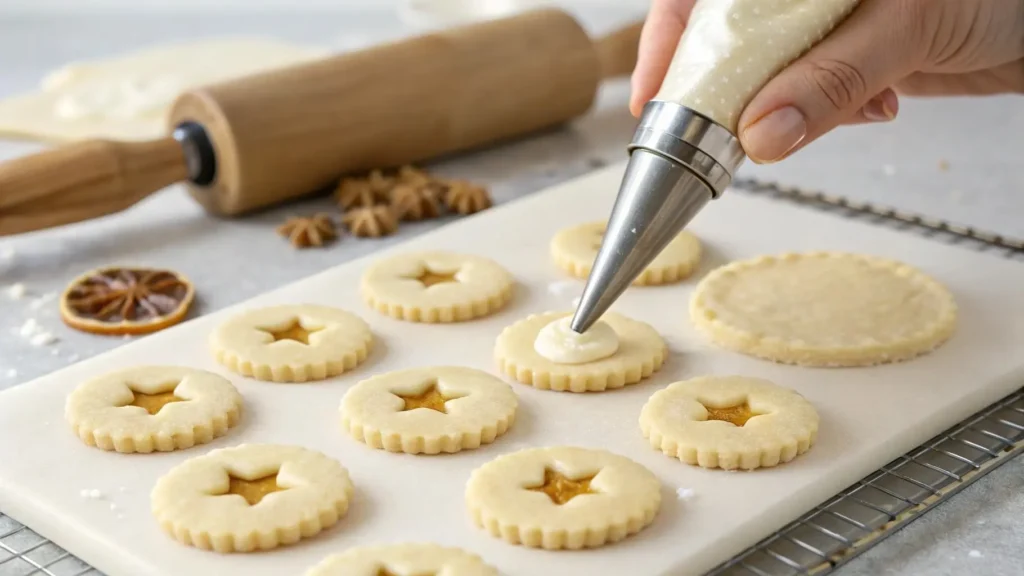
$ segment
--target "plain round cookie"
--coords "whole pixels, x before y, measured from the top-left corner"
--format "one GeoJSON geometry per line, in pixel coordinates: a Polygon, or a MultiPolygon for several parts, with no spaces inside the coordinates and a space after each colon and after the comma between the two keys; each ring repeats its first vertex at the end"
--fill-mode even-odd
{"type": "Polygon", "coordinates": [[[957,308],[950,291],[934,280],[907,265],[874,257],[836,252],[814,252],[761,257],[732,263],[710,273],[699,283],[690,301],[690,316],[696,327],[722,348],[781,363],[819,367],[867,366],[906,360],[932,351],[950,338],[956,326],[957,308]]]}
{"type": "Polygon", "coordinates": [[[615,331],[619,339],[619,347],[613,355],[592,362],[579,364],[558,364],[540,355],[533,346],[540,330],[555,320],[569,316],[572,312],[548,312],[529,316],[505,328],[497,338],[494,354],[500,371],[522,383],[541,389],[576,392],[600,391],[620,388],[648,377],[661,368],[667,355],[667,347],[663,339],[650,325],[612,312],[606,313],[601,319],[615,331]]]}
{"type": "Polygon", "coordinates": [[[572,447],[549,447],[528,449],[500,456],[472,472],[466,488],[466,504],[473,522],[494,536],[514,544],[550,550],[592,548],[618,541],[641,530],[652,523],[661,505],[661,483],[647,468],[625,457],[603,450],[572,447]]]}
{"type": "Polygon", "coordinates": [[[144,453],[180,450],[207,443],[224,434],[239,421],[243,402],[241,395],[227,379],[204,370],[172,366],[139,366],[103,374],[82,383],[67,398],[64,415],[76,434],[85,444],[105,450],[123,453],[144,453]]]}
{"type": "Polygon", "coordinates": [[[217,361],[236,373],[263,381],[282,382],[302,382],[320,380],[339,375],[356,367],[368,357],[373,341],[373,336],[367,323],[350,312],[332,307],[316,305],[281,305],[250,310],[237,314],[220,324],[210,336],[210,347],[217,361]]]}
{"type": "Polygon", "coordinates": [[[321,453],[295,446],[260,444],[244,444],[235,447],[218,449],[179,464],[158,480],[151,494],[152,512],[163,530],[183,544],[224,553],[267,550],[313,536],[335,524],[347,512],[353,488],[348,472],[341,464],[321,453]]]}
{"type": "Polygon", "coordinates": [[[305,576],[378,576],[382,574],[458,576],[498,576],[498,570],[484,563],[480,557],[459,548],[442,546],[430,543],[402,543],[389,545],[367,546],[350,549],[342,553],[332,555],[307,572],[305,576]]]}
{"type": "Polygon", "coordinates": [[[475,448],[492,442],[513,424],[519,400],[509,385],[500,379],[480,370],[463,367],[443,366],[400,370],[374,376],[355,385],[343,397],[340,410],[343,428],[354,438],[372,447],[389,451],[416,454],[452,453],[475,448]]]}
{"type": "Polygon", "coordinates": [[[480,256],[434,251],[399,254],[379,260],[365,271],[361,283],[362,296],[367,305],[381,313],[403,321],[429,323],[447,323],[467,321],[494,313],[506,305],[512,296],[514,280],[508,271],[492,260],[480,256]]]}
{"type": "Polygon", "coordinates": [[[652,395],[642,409],[639,422],[643,434],[655,449],[688,464],[711,468],[751,470],[762,467],[772,467],[789,461],[809,450],[816,440],[819,424],[819,417],[813,405],[796,392],[762,379],[734,376],[707,376],[674,383],[652,395]]]}
{"type": "MultiPolygon", "coordinates": [[[[558,267],[574,277],[584,279],[589,277],[606,229],[606,222],[600,221],[581,224],[560,230],[552,239],[550,243],[551,258],[558,267]]],[[[684,230],[678,234],[632,283],[637,286],[670,284],[684,280],[696,270],[700,262],[702,251],[700,241],[690,232],[684,230]]]]}

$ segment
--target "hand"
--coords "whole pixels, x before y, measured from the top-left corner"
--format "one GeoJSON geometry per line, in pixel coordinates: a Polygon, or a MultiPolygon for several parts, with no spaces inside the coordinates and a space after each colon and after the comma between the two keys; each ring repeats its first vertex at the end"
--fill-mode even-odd
{"type": "MultiPolygon", "coordinates": [[[[1024,0],[864,0],[833,33],[763,87],[746,108],[739,121],[738,135],[748,156],[757,163],[772,163],[788,156],[840,125],[891,121],[899,111],[899,94],[917,96],[986,95],[1024,91],[1024,0]]],[[[641,36],[637,65],[632,78],[631,112],[638,116],[644,104],[657,93],[696,0],[654,0],[641,36]]]]}

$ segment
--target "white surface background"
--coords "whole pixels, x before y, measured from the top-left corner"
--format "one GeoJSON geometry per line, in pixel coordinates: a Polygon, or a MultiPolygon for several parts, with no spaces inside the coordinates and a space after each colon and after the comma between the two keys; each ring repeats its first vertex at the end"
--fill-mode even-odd
{"type": "MultiPolygon", "coordinates": [[[[287,214],[329,208],[329,200],[316,200],[226,223],[206,217],[180,190],[170,190],[119,216],[63,229],[0,240],[0,251],[15,249],[15,262],[0,264],[0,285],[24,281],[31,292],[28,300],[12,301],[0,295],[0,388],[10,386],[119,345],[122,341],[85,336],[63,328],[50,305],[33,310],[30,299],[53,293],[84,269],[113,262],[138,262],[179,269],[197,280],[201,296],[195,314],[207,313],[427,230],[438,223],[408,225],[395,237],[378,241],[345,240],[326,250],[296,253],[269,230],[287,214]],[[31,317],[56,333],[62,340],[51,348],[35,348],[11,332],[31,317]]],[[[999,98],[904,101],[899,120],[887,125],[840,130],[778,166],[746,166],[741,173],[884,204],[1024,238],[1024,97],[999,98]],[[949,161],[950,171],[939,171],[939,160],[949,161]]],[[[251,7],[259,2],[177,1],[0,0],[0,96],[31,89],[47,71],[70,60],[108,55],[150,44],[192,37],[248,33],[347,48],[413,31],[393,12],[395,2],[361,2],[375,7],[356,10],[348,2],[278,0],[273,14],[251,7]],[[144,4],[168,9],[142,10],[144,4]]],[[[1018,543],[1024,540],[1024,461],[1009,464],[840,571],[843,575],[908,574],[1017,574],[1024,558],[1018,543]]],[[[440,172],[489,182],[498,202],[522,196],[591,168],[595,163],[621,160],[635,123],[623,109],[629,88],[621,82],[607,86],[594,113],[565,129],[457,158],[436,167],[440,172]]],[[[632,3],[571,2],[570,6],[591,30],[602,31],[638,12],[632,3]]],[[[33,145],[0,142],[0,159],[37,149],[33,145]]]]}
{"type": "Polygon", "coordinates": [[[614,306],[615,311],[651,324],[665,339],[670,352],[662,369],[647,380],[623,389],[592,394],[552,393],[513,383],[520,404],[514,427],[493,445],[444,457],[410,457],[369,449],[339,431],[337,406],[347,388],[370,375],[429,365],[460,365],[494,372],[493,341],[504,327],[532,313],[568,309],[574,293],[553,294],[549,287],[567,279],[549,259],[549,239],[565,226],[601,219],[611,207],[623,164],[424,236],[394,250],[466,250],[466,239],[474,239],[472,252],[498,260],[518,281],[513,301],[496,314],[472,322],[443,326],[405,323],[372,311],[360,300],[359,279],[374,255],[322,273],[241,305],[245,308],[298,302],[342,307],[365,318],[375,336],[375,349],[362,367],[319,383],[282,385],[240,378],[215,363],[205,341],[212,328],[238,310],[226,310],[152,336],[14,390],[0,404],[0,437],[26,433],[36,450],[0,444],[0,458],[9,468],[0,478],[0,507],[64,541],[66,546],[116,576],[298,575],[329,553],[353,546],[422,539],[468,548],[509,576],[625,575],[698,576],[908,450],[1016,389],[1024,375],[1024,359],[1014,353],[1024,346],[1024,325],[1009,319],[1024,316],[1024,268],[1011,261],[778,202],[736,193],[707,208],[690,226],[705,246],[701,268],[690,282],[628,291],[614,306]],[[686,306],[698,277],[722,263],[772,252],[820,250],[862,251],[907,262],[938,278],[955,296],[960,313],[956,335],[937,351],[909,362],[851,370],[811,369],[773,364],[711,346],[688,321],[686,306]],[[244,443],[292,443],[323,452],[345,464],[356,486],[351,517],[321,537],[267,554],[223,556],[180,547],[159,530],[146,503],[151,486],[171,467],[209,449],[244,443]],[[603,448],[635,460],[652,471],[663,484],[661,512],[649,529],[626,541],[597,550],[553,553],[510,546],[471,527],[464,506],[464,483],[473,469],[500,455],[524,448],[561,445],[603,448]],[[683,465],[651,448],[638,429],[639,411],[653,392],[672,382],[707,374],[757,376],[796,389],[814,405],[822,418],[816,444],[808,453],[781,467],[749,473],[708,470],[683,465]],[[187,365],[229,377],[246,401],[241,425],[207,447],[146,456],[113,454],[86,448],[61,424],[64,398],[81,381],[133,364],[187,365]],[[118,509],[79,496],[80,489],[99,489],[118,509]],[[41,478],[37,471],[60,466],[77,471],[72,479],[59,474],[41,478]],[[696,497],[681,503],[674,495],[678,488],[694,490],[696,497]],[[731,222],[743,223],[740,234],[727,229],[731,222]],[[776,232],[771,222],[785,222],[785,230],[776,232]],[[519,223],[530,220],[529,234],[519,223]]]}

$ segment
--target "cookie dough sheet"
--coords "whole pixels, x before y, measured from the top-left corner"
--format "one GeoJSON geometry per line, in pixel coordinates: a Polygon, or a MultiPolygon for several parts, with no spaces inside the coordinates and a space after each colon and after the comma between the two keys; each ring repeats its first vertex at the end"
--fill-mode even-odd
{"type": "Polygon", "coordinates": [[[704,262],[692,278],[675,285],[631,288],[614,310],[652,325],[667,341],[671,354],[655,376],[620,390],[586,394],[550,392],[511,382],[520,402],[514,426],[492,444],[450,455],[416,456],[376,450],[350,437],[342,428],[338,410],[343,394],[362,379],[389,371],[434,365],[462,365],[495,373],[493,343],[503,328],[532,313],[570,309],[584,282],[570,278],[549,260],[549,239],[564,226],[607,218],[624,166],[615,166],[520,201],[466,219],[406,243],[338,267],[222,311],[164,331],[0,394],[0,509],[112,576],[300,575],[330,555],[357,546],[427,541],[468,550],[509,576],[552,574],[701,574],[902,453],[1022,385],[1024,337],[1024,264],[775,201],[731,192],[705,210],[691,226],[705,248],[704,262]],[[808,250],[842,250],[894,258],[919,268],[949,288],[959,306],[959,325],[953,338],[936,352],[905,363],[859,369],[811,369],[778,365],[718,349],[697,333],[688,318],[687,303],[696,283],[712,266],[763,254],[808,250]],[[296,444],[334,457],[349,470],[355,489],[347,517],[317,537],[267,553],[222,555],[182,546],[161,532],[151,513],[149,495],[155,481],[178,463],[215,449],[244,443],[296,444]],[[471,525],[463,498],[469,472],[500,455],[526,448],[561,445],[606,449],[637,461],[655,473],[664,486],[661,511],[649,528],[621,542],[594,550],[549,552],[510,545],[471,525]],[[673,382],[706,374],[737,374],[766,379],[797,390],[815,405],[821,420],[815,448],[783,466],[746,473],[703,469],[686,465],[651,448],[638,426],[640,410],[651,394],[673,382]],[[170,453],[124,456],[87,447],[72,433],[63,416],[66,395],[86,378],[140,364],[179,365],[210,371],[229,379],[245,399],[243,418],[229,434],[201,447],[170,453]],[[207,349],[208,334],[229,315],[255,307],[289,303],[331,305],[353,312],[368,323],[377,340],[368,359],[354,370],[321,382],[282,384],[245,379],[218,365],[207,349]],[[382,257],[412,250],[468,250],[507,267],[518,283],[511,302],[492,316],[450,325],[417,324],[394,319],[369,309],[358,294],[363,271],[382,257]]]}

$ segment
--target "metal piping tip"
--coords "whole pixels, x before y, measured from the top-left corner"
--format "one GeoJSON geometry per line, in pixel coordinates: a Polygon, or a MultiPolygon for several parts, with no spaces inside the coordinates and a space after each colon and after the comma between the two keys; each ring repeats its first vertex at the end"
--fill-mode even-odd
{"type": "Polygon", "coordinates": [[[629,148],[631,155],[600,249],[571,323],[571,328],[578,333],[584,333],[609,309],[612,304],[708,202],[722,194],[745,157],[737,139],[725,128],[692,109],[671,102],[653,101],[647,104],[629,148]]]}
{"type": "Polygon", "coordinates": [[[633,153],[627,167],[601,246],[577,308],[571,322],[571,328],[578,333],[583,333],[593,325],[644,270],[715,195],[711,187],[687,167],[673,160],[644,149],[637,149],[633,153]]]}

